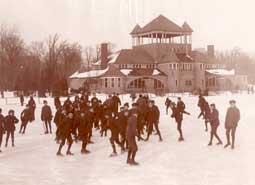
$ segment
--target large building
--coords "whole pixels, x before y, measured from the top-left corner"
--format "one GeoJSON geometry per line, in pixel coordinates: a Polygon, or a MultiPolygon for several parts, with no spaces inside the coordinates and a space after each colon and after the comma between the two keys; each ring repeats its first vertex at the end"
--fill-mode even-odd
{"type": "Polygon", "coordinates": [[[225,63],[217,63],[214,57],[214,45],[208,46],[206,53],[192,50],[192,36],[193,30],[186,21],[181,27],[161,15],[142,27],[136,25],[130,34],[132,38],[132,49],[123,49],[113,54],[108,55],[108,48],[106,43],[101,45],[101,59],[93,65],[92,70],[85,72],[77,72],[70,76],[69,81],[69,87],[72,89],[87,88],[92,91],[108,93],[116,92],[120,93],[135,92],[150,92],[155,93],[178,92],[195,92],[207,90],[226,90],[236,88],[246,88],[247,84],[247,76],[243,75],[236,75],[234,70],[227,71],[225,63]]]}

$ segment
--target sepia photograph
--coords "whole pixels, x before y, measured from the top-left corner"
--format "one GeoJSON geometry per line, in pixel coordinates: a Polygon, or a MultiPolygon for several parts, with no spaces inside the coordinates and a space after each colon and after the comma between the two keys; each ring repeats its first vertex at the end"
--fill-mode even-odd
{"type": "Polygon", "coordinates": [[[255,15],[255,1],[251,0],[0,0],[0,185],[255,185],[255,158],[255,94],[255,24],[252,20],[255,15]]]}

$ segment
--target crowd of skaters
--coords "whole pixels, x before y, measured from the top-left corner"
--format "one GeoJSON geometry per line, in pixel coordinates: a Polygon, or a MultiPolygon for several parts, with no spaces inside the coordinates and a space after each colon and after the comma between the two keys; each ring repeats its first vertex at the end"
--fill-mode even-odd
{"type": "MultiPolygon", "coordinates": [[[[153,132],[158,136],[160,143],[163,139],[159,127],[160,111],[154,100],[150,99],[147,94],[144,95],[140,94],[138,98],[132,96],[133,104],[126,103],[122,104],[118,94],[109,95],[107,99],[103,102],[97,98],[95,93],[90,99],[89,93],[84,93],[80,96],[76,95],[73,102],[68,96],[62,105],[59,97],[54,97],[54,104],[57,112],[53,115],[51,108],[46,100],[43,101],[43,106],[41,112],[41,119],[43,122],[45,134],[52,134],[52,127],[51,125],[52,119],[56,126],[55,140],[58,145],[57,156],[63,156],[62,149],[66,143],[67,145],[66,155],[74,155],[71,151],[73,142],[77,143],[81,143],[81,154],[87,154],[91,152],[87,149],[88,144],[93,144],[93,134],[98,131],[102,137],[106,137],[110,132],[109,145],[113,148],[110,157],[117,156],[117,147],[119,147],[121,153],[127,152],[127,164],[134,165],[138,165],[135,158],[138,147],[136,141],[148,141],[153,132]]],[[[215,104],[209,104],[201,94],[198,101],[198,105],[201,111],[198,117],[204,119],[206,131],[208,131],[208,123],[210,123],[211,129],[210,140],[208,145],[211,146],[215,136],[218,141],[218,145],[224,144],[216,132],[220,123],[219,118],[219,113],[215,104]]],[[[225,148],[231,145],[231,148],[234,149],[236,128],[240,119],[240,113],[235,100],[230,100],[230,106],[227,111],[225,123],[227,142],[225,148]]],[[[179,96],[176,103],[167,98],[165,102],[166,110],[166,115],[171,108],[171,117],[176,121],[179,134],[178,142],[184,141],[183,131],[182,130],[183,114],[190,115],[186,110],[185,104],[179,96]]],[[[0,150],[4,133],[6,133],[6,140],[5,147],[7,147],[9,138],[11,135],[12,145],[14,148],[14,139],[15,125],[20,121],[15,115],[14,110],[9,110],[7,117],[2,115],[2,111],[0,108],[0,150]]],[[[19,133],[24,135],[28,123],[35,120],[35,113],[36,105],[32,96],[28,102],[20,116],[21,123],[19,133]]],[[[20,97],[21,105],[24,105],[24,97],[20,97]]]]}

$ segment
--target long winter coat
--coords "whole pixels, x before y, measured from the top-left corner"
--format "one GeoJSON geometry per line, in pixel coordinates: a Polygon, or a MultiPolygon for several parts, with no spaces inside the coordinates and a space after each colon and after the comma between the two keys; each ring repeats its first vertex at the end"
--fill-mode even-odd
{"type": "Polygon", "coordinates": [[[43,121],[47,120],[51,120],[53,116],[52,117],[52,112],[50,106],[46,105],[42,107],[41,116],[41,120],[43,121]]]}
{"type": "Polygon", "coordinates": [[[20,121],[14,116],[7,115],[5,118],[5,126],[4,126],[6,131],[15,131],[15,127],[16,129],[15,124],[16,124],[20,121]]]}
{"type": "Polygon", "coordinates": [[[63,120],[62,124],[59,125],[59,137],[63,139],[69,136],[73,131],[73,119],[71,119],[67,117],[66,116],[63,120]]]}
{"type": "Polygon", "coordinates": [[[24,109],[22,112],[20,117],[22,122],[28,122],[30,118],[30,115],[31,113],[29,109],[24,109]]]}
{"type": "Polygon", "coordinates": [[[5,119],[3,115],[1,113],[0,116],[0,133],[3,133],[5,128],[4,129],[5,123],[5,119]]]}
{"type": "Polygon", "coordinates": [[[137,130],[137,117],[133,115],[131,115],[128,119],[126,133],[126,138],[129,142],[129,140],[133,140],[134,137],[138,135],[137,130]]]}
{"type": "Polygon", "coordinates": [[[237,127],[238,125],[238,123],[240,119],[240,112],[238,108],[236,107],[231,107],[229,108],[228,108],[225,120],[225,127],[226,129],[233,128],[237,127]]]}
{"type": "Polygon", "coordinates": [[[217,109],[213,109],[213,112],[212,110],[209,117],[211,117],[209,119],[211,124],[215,126],[219,125],[220,124],[219,117],[219,113],[217,109]]]}
{"type": "Polygon", "coordinates": [[[182,113],[177,107],[173,107],[172,109],[172,113],[171,117],[174,118],[175,118],[176,122],[178,123],[182,122],[183,118],[183,114],[182,113]]]}

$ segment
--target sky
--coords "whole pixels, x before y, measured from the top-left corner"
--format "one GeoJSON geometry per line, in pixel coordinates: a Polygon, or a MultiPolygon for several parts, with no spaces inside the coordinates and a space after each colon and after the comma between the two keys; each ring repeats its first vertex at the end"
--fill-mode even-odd
{"type": "Polygon", "coordinates": [[[59,33],[62,39],[78,42],[83,46],[94,45],[104,42],[111,42],[116,44],[117,48],[130,48],[132,43],[131,38],[129,34],[136,24],[144,25],[161,14],[181,26],[185,20],[194,29],[193,38],[193,48],[204,48],[210,44],[215,45],[216,50],[229,50],[235,47],[240,47],[243,51],[255,54],[255,48],[254,44],[255,38],[255,24],[253,20],[255,17],[255,0],[0,0],[0,24],[15,25],[26,42],[45,40],[50,34],[59,33]]]}

